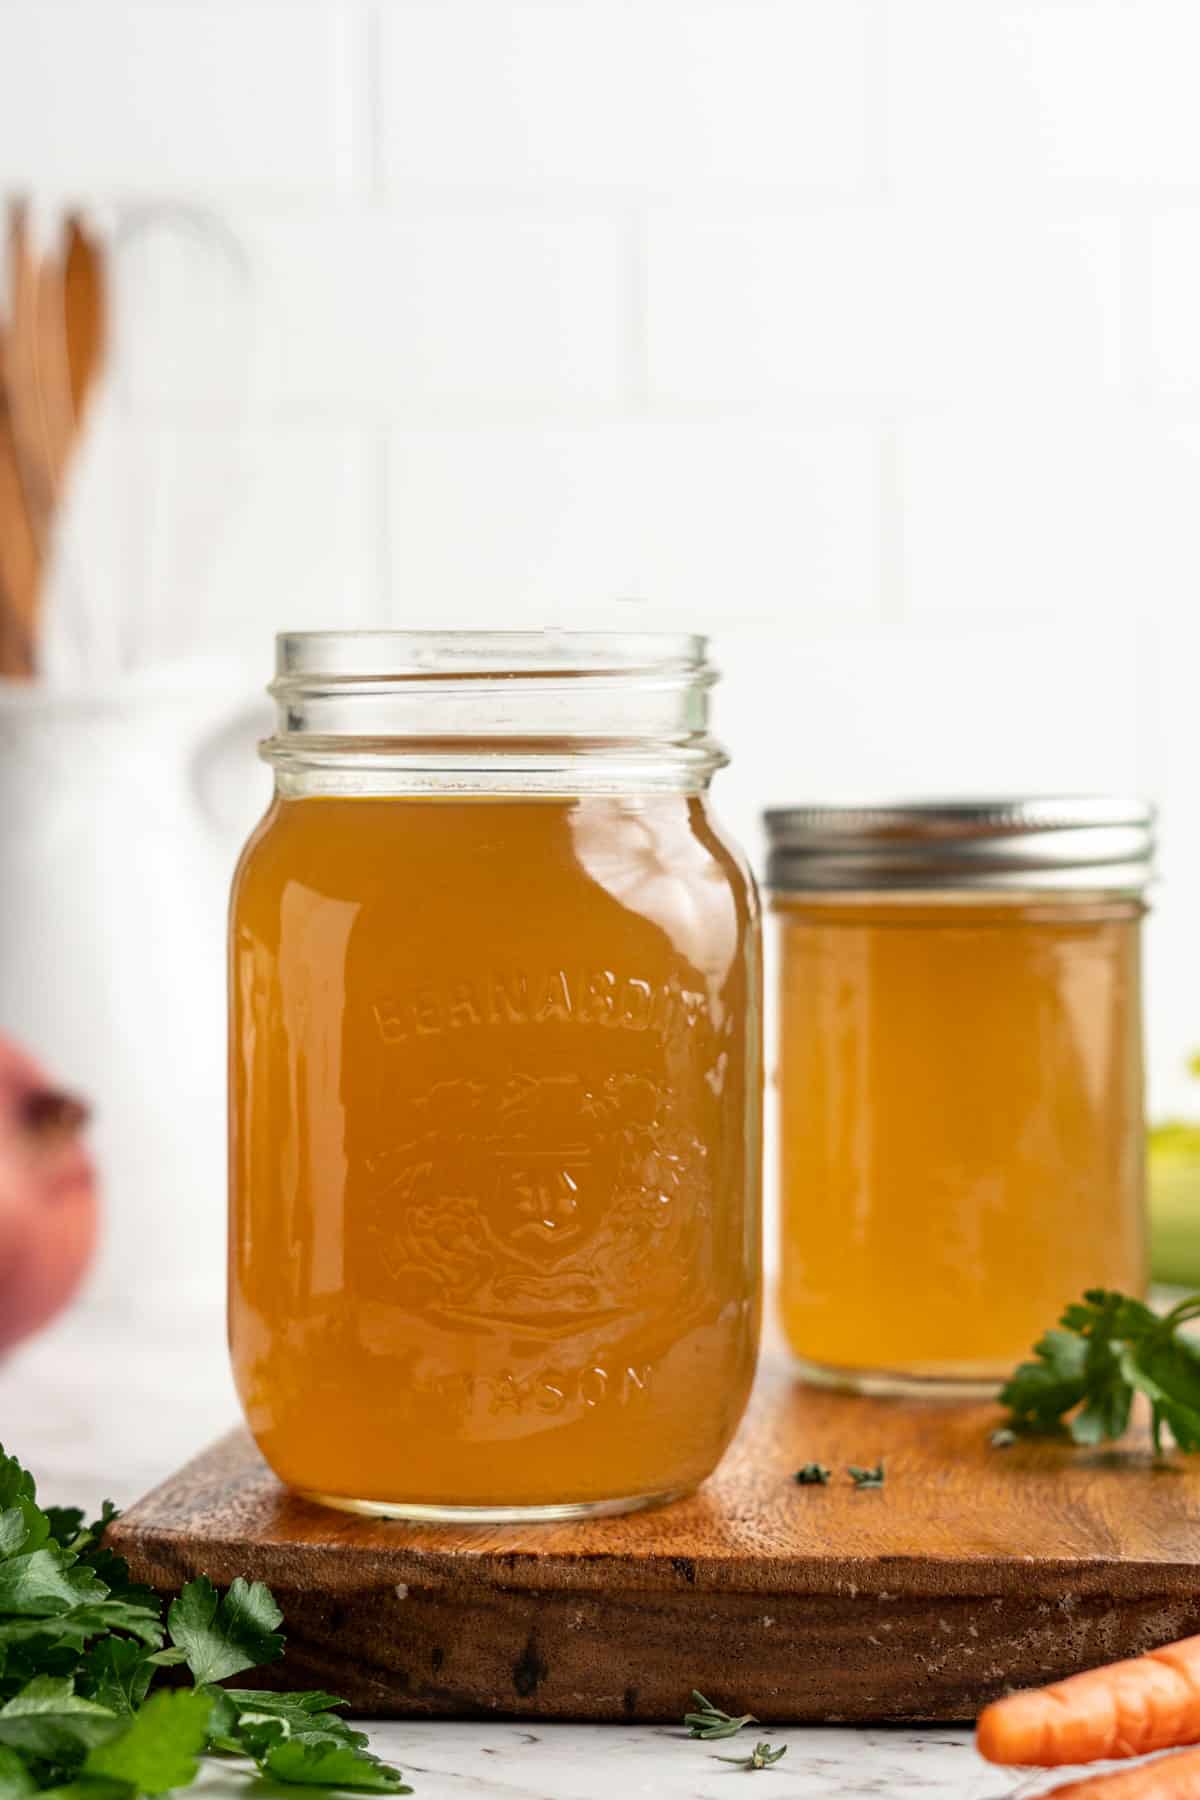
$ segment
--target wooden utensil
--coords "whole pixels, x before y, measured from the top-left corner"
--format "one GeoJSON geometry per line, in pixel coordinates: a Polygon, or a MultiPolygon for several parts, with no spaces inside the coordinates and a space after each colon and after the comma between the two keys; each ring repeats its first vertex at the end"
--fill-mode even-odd
{"type": "Polygon", "coordinates": [[[107,328],[107,302],[103,268],[96,243],[86,232],[78,216],[72,214],[67,223],[67,242],[64,276],[65,327],[70,388],[76,433],[80,429],[104,353],[107,328]]]}
{"type": "Polygon", "coordinates": [[[0,372],[0,674],[29,677],[36,667],[37,612],[54,524],[70,462],[103,355],[105,336],[105,288],[103,267],[97,247],[74,214],[68,219],[63,252],[36,254],[26,203],[16,199],[9,205],[7,291],[0,372]]]}
{"type": "Polygon", "coordinates": [[[33,634],[39,570],[38,547],[27,508],[13,421],[7,397],[7,384],[4,374],[8,353],[7,334],[0,328],[0,676],[24,679],[33,673],[33,634]]]}
{"type": "Polygon", "coordinates": [[[27,510],[40,557],[43,551],[53,513],[55,489],[51,458],[43,421],[38,372],[38,274],[32,247],[27,205],[18,199],[10,204],[8,228],[8,285],[9,301],[5,366],[5,386],[27,510]]]}

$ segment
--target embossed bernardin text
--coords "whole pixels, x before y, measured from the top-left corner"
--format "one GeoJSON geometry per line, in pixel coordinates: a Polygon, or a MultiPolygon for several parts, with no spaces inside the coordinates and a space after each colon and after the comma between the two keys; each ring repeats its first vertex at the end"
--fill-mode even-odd
{"type": "Polygon", "coordinates": [[[438,984],[418,984],[374,1001],[372,1009],[380,1037],[389,1044],[476,1027],[577,1024],[667,1037],[693,1027],[705,1010],[705,996],[673,980],[659,983],[605,969],[572,970],[555,968],[536,973],[518,971],[500,972],[438,984]]]}

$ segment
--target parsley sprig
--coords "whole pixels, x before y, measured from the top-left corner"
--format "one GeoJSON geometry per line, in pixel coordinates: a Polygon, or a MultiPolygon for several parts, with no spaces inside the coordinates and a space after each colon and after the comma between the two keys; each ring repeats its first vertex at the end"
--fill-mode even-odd
{"type": "Polygon", "coordinates": [[[1066,1307],[1058,1328],[1048,1331],[1033,1349],[1035,1360],[1021,1364],[1000,1393],[1001,1402],[1011,1409],[1010,1429],[1024,1435],[1067,1432],[1077,1444],[1094,1444],[1122,1436],[1127,1427],[1134,1395],[1140,1392],[1150,1401],[1154,1453],[1162,1455],[1167,1431],[1183,1452],[1200,1451],[1200,1347],[1182,1328],[1200,1317],[1200,1294],[1191,1295],[1161,1317],[1140,1301],[1109,1290],[1086,1291],[1082,1302],[1066,1307]]]}
{"type": "Polygon", "coordinates": [[[0,1449],[0,1800],[137,1800],[192,1783],[205,1753],[222,1752],[249,1759],[248,1773],[268,1782],[410,1794],[397,1771],[370,1753],[365,1735],[352,1730],[333,1710],[346,1702],[324,1692],[278,1693],[214,1685],[277,1659],[282,1652],[281,1613],[266,1586],[238,1579],[221,1595],[205,1576],[188,1583],[166,1612],[156,1593],[131,1581],[127,1564],[103,1544],[116,1510],[108,1505],[91,1525],[77,1509],[38,1507],[33,1477],[0,1449]],[[165,1669],[186,1667],[192,1686],[154,1687],[165,1669]]]}

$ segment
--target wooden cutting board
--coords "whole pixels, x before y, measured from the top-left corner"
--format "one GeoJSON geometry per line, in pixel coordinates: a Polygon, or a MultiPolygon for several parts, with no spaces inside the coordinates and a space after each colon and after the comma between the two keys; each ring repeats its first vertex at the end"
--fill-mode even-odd
{"type": "Polygon", "coordinates": [[[767,1365],[740,1436],[717,1475],[696,1496],[659,1511],[568,1526],[439,1528],[350,1517],[295,1499],[271,1477],[244,1432],[230,1435],[136,1505],[113,1530],[113,1541],[140,1577],[165,1590],[202,1571],[222,1585],[240,1573],[269,1582],[285,1612],[287,1660],[262,1678],[290,1685],[331,1687],[364,1714],[678,1720],[693,1686],[717,1703],[770,1721],[961,1720],[1009,1686],[1039,1682],[1200,1631],[1200,1468],[1154,1466],[1144,1438],[1100,1451],[1046,1443],[990,1448],[995,1407],[854,1398],[801,1387],[781,1365],[767,1365]],[[858,1492],[843,1471],[884,1459],[884,1488],[858,1492]],[[798,1487],[790,1477],[808,1459],[834,1467],[831,1486],[798,1487]]]}

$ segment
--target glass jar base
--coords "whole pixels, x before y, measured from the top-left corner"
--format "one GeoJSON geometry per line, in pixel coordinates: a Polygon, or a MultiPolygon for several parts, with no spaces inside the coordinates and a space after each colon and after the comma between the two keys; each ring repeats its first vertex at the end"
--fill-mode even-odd
{"type": "Polygon", "coordinates": [[[411,1523],[455,1525],[543,1524],[614,1516],[664,1506],[694,1491],[692,1487],[683,1486],[643,1495],[543,1505],[449,1505],[363,1499],[299,1490],[300,1497],[322,1506],[359,1515],[411,1523]]]}
{"type": "Polygon", "coordinates": [[[793,1355],[791,1365],[801,1381],[814,1386],[871,1397],[940,1399],[965,1401],[995,1399],[1007,1375],[992,1375],[966,1365],[958,1373],[951,1369],[927,1373],[901,1369],[858,1369],[818,1363],[793,1355]]]}

